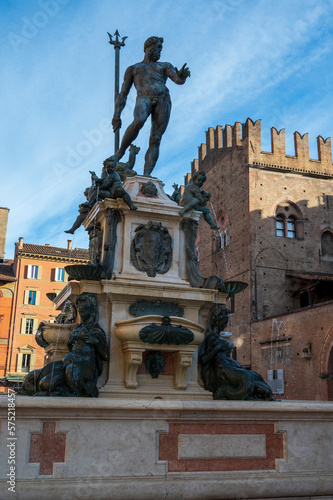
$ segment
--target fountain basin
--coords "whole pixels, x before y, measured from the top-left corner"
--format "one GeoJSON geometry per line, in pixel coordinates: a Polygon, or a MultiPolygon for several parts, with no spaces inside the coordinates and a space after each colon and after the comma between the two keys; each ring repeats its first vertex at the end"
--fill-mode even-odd
{"type": "Polygon", "coordinates": [[[172,353],[174,360],[174,387],[178,390],[187,390],[186,375],[187,369],[192,365],[192,358],[199,344],[203,342],[205,328],[201,325],[187,319],[174,316],[170,316],[171,325],[175,327],[179,325],[192,331],[194,337],[192,341],[186,344],[167,344],[151,343],[142,341],[140,337],[140,333],[143,328],[153,324],[161,325],[163,316],[159,315],[149,315],[115,322],[115,336],[121,341],[124,358],[124,384],[127,389],[136,389],[138,385],[137,374],[138,367],[142,364],[142,356],[145,351],[155,351],[172,353]]]}
{"type": "Polygon", "coordinates": [[[68,275],[68,280],[70,281],[74,280],[78,281],[83,280],[91,280],[98,281],[101,279],[103,271],[102,267],[89,264],[77,264],[73,265],[69,265],[64,267],[64,268],[68,275]]]}
{"type": "MultiPolygon", "coordinates": [[[[142,342],[139,335],[142,328],[150,325],[153,323],[160,325],[163,317],[159,315],[148,315],[126,320],[115,322],[115,335],[121,342],[134,341],[142,342]]],[[[180,325],[192,331],[194,335],[194,340],[188,344],[190,345],[198,345],[202,343],[204,339],[204,333],[205,329],[202,325],[178,316],[170,316],[172,326],[180,325]]],[[[161,345],[154,347],[160,349],[161,345]]]]}
{"type": "Polygon", "coordinates": [[[237,294],[245,290],[245,289],[248,285],[247,283],[238,281],[223,281],[219,286],[219,291],[231,295],[237,294]]]}
{"type": "Polygon", "coordinates": [[[73,329],[78,324],[74,323],[63,324],[57,323],[51,323],[44,321],[42,321],[39,326],[39,329],[42,329],[42,338],[49,346],[44,347],[46,355],[46,364],[54,361],[58,361],[62,359],[69,351],[67,346],[67,342],[70,334],[73,329]]]}

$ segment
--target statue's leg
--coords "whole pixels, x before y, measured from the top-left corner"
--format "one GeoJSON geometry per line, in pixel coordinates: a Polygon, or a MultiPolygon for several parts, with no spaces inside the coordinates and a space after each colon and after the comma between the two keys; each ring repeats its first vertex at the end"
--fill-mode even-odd
{"type": "Polygon", "coordinates": [[[70,393],[75,394],[77,394],[77,385],[76,380],[78,377],[75,369],[75,365],[73,364],[69,364],[65,369],[64,380],[65,378],[65,383],[70,393]]]}
{"type": "Polygon", "coordinates": [[[121,145],[118,151],[111,157],[118,162],[124,155],[127,149],[130,145],[136,138],[151,112],[152,110],[152,104],[151,99],[146,96],[140,95],[136,98],[136,103],[134,111],[134,119],[132,123],[127,128],[122,139],[121,145]]]}
{"type": "Polygon", "coordinates": [[[159,156],[159,150],[161,139],[167,127],[169,121],[171,109],[171,101],[169,95],[170,94],[166,94],[163,99],[157,102],[153,108],[152,113],[152,124],[150,136],[149,147],[147,151],[145,156],[144,175],[149,177],[155,166],[159,156]]]}
{"type": "Polygon", "coordinates": [[[197,198],[193,198],[193,199],[189,201],[185,204],[183,209],[179,212],[179,215],[182,216],[187,212],[188,212],[193,209],[196,209],[200,202],[199,201],[197,198]]]}
{"type": "Polygon", "coordinates": [[[212,229],[217,230],[219,229],[219,226],[216,225],[213,220],[209,210],[207,207],[205,207],[200,211],[202,211],[204,219],[210,226],[212,229]]]}
{"type": "Polygon", "coordinates": [[[26,375],[23,381],[21,390],[23,395],[34,395],[39,389],[39,381],[40,375],[43,369],[42,367],[41,369],[37,369],[30,372],[26,375]]]}
{"type": "Polygon", "coordinates": [[[65,233],[74,234],[75,230],[79,228],[85,219],[87,215],[86,213],[84,214],[79,214],[74,223],[71,229],[65,231],[65,233]]]}
{"type": "Polygon", "coordinates": [[[129,194],[124,190],[123,192],[123,196],[122,196],[125,202],[129,207],[132,210],[137,210],[138,207],[134,205],[131,198],[129,194]]]}

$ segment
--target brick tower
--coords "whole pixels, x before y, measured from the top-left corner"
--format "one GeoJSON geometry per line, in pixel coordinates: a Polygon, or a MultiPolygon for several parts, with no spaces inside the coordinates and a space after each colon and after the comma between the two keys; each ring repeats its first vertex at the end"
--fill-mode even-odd
{"type": "Polygon", "coordinates": [[[0,261],[3,261],[5,254],[5,246],[6,240],[7,226],[9,209],[8,208],[0,207],[0,261]]]}
{"type": "Polygon", "coordinates": [[[333,171],[330,139],[317,138],[318,159],[309,158],[308,134],[294,133],[295,155],[285,155],[285,130],[271,129],[271,152],[261,151],[261,122],[248,119],[244,124],[237,122],[232,126],[209,128],[206,134],[206,142],[199,147],[199,157],[191,163],[191,172],[185,177],[185,185],[196,170],[203,170],[208,178],[203,188],[212,193],[211,206],[221,230],[214,233],[205,222],[200,223],[197,241],[200,271],[204,275],[217,274],[226,279],[245,281],[250,286],[235,298],[234,312],[230,318],[228,328],[232,332],[239,362],[261,373],[266,379],[271,377],[281,397],[300,399],[333,399],[330,387],[333,369],[333,171]]]}

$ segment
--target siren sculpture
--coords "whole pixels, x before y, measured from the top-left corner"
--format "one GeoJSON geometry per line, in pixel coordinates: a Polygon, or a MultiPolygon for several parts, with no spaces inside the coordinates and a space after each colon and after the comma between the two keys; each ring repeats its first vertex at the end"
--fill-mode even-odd
{"type": "Polygon", "coordinates": [[[267,385],[262,377],[256,372],[242,368],[238,362],[230,357],[233,347],[233,343],[229,340],[227,335],[220,334],[227,326],[229,315],[229,310],[224,306],[217,305],[212,308],[209,319],[209,328],[205,340],[201,346],[199,354],[199,361],[201,365],[201,374],[206,390],[213,392],[214,399],[237,400],[274,400],[271,388],[267,385]]]}
{"type": "Polygon", "coordinates": [[[48,363],[44,368],[30,372],[23,381],[22,390],[23,395],[48,396],[68,396],[97,397],[99,393],[97,386],[97,380],[103,369],[103,361],[108,360],[108,346],[104,330],[98,325],[98,308],[96,299],[91,293],[83,293],[77,297],[76,304],[82,322],[76,326],[70,334],[67,344],[70,352],[61,360],[48,363]]]}

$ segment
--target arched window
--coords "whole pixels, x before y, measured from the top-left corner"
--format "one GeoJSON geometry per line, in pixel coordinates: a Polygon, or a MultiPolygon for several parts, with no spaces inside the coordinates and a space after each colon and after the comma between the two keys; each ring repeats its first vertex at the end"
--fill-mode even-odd
{"type": "Polygon", "coordinates": [[[276,236],[288,238],[293,239],[304,239],[304,225],[302,213],[297,205],[291,202],[286,202],[278,206],[276,210],[275,225],[276,236]]]}
{"type": "Polygon", "coordinates": [[[321,247],[322,257],[331,258],[333,258],[333,236],[332,232],[328,231],[324,231],[321,238],[321,247]]]}

